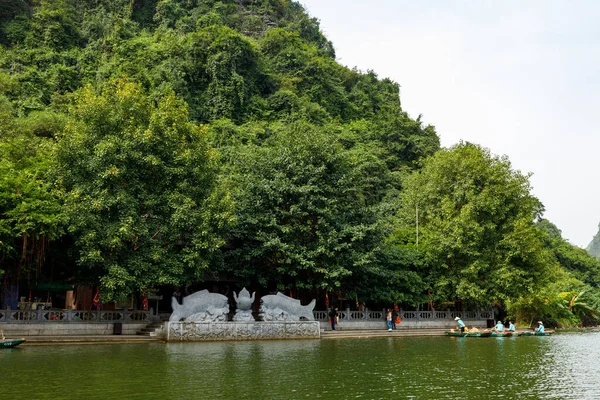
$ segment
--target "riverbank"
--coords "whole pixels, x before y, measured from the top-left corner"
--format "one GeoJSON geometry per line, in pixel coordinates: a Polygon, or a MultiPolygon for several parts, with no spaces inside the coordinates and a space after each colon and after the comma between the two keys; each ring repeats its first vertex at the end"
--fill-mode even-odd
{"type": "MultiPolygon", "coordinates": [[[[59,336],[26,336],[22,337],[27,341],[21,345],[26,346],[57,344],[96,344],[157,343],[164,342],[163,338],[159,337],[136,335],[61,335],[59,336]]],[[[400,329],[391,331],[381,330],[352,330],[320,331],[320,339],[368,338],[383,337],[411,337],[434,336],[444,336],[445,329],[400,329]]]]}

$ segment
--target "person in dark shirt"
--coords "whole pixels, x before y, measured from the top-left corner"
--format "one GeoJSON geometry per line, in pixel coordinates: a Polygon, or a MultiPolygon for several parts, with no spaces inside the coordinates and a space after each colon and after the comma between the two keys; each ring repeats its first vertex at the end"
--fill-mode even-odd
{"type": "Polygon", "coordinates": [[[332,330],[336,330],[336,326],[338,317],[338,307],[337,307],[330,309],[329,315],[331,323],[332,330]]]}

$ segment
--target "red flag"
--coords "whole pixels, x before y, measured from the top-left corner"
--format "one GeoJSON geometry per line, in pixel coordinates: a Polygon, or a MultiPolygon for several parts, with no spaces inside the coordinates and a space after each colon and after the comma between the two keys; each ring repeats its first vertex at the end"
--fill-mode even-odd
{"type": "Polygon", "coordinates": [[[98,287],[95,295],[93,299],[93,306],[94,306],[96,310],[100,310],[102,305],[102,304],[100,301],[99,293],[99,289],[98,287]]]}
{"type": "Polygon", "coordinates": [[[399,308],[397,304],[398,303],[394,303],[394,308],[393,306],[394,311],[397,311],[395,312],[399,311],[399,308]]]}
{"type": "Polygon", "coordinates": [[[326,308],[329,308],[329,300],[327,292],[326,291],[325,302],[326,308]]]}
{"type": "Polygon", "coordinates": [[[148,297],[145,295],[143,296],[142,297],[142,307],[143,311],[148,311],[149,307],[148,301],[148,297]]]}

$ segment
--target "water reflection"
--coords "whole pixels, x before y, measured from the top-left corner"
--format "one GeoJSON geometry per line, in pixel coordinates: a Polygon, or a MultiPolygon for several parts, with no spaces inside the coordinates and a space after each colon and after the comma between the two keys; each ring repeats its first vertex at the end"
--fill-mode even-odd
{"type": "Polygon", "coordinates": [[[292,371],[302,365],[319,365],[321,358],[318,351],[319,341],[264,341],[166,344],[165,349],[169,367],[168,376],[171,381],[184,380],[181,384],[188,392],[199,394],[203,393],[214,398],[225,394],[225,398],[257,398],[252,396],[259,387],[261,391],[278,393],[278,386],[288,387],[293,376],[285,372],[290,365],[292,371]]]}
{"type": "Polygon", "coordinates": [[[593,334],[581,334],[559,335],[555,336],[548,342],[538,360],[539,368],[535,369],[543,384],[541,390],[533,394],[543,392],[543,387],[552,387],[556,390],[550,398],[580,399],[585,398],[599,398],[599,391],[598,379],[600,375],[600,336],[597,332],[593,334]]]}
{"type": "Polygon", "coordinates": [[[461,338],[429,337],[288,341],[265,341],[92,346],[35,346],[0,351],[0,372],[8,385],[2,385],[2,399],[38,399],[83,398],[87,400],[111,398],[146,399],[158,398],[181,399],[256,399],[337,398],[496,399],[505,397],[567,399],[594,399],[600,391],[600,333],[554,335],[550,337],[505,338],[461,338]]]}

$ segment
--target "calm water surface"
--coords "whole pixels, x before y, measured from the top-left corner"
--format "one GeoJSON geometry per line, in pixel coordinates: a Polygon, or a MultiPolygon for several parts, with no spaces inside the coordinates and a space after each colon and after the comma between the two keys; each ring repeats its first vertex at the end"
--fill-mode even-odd
{"type": "Polygon", "coordinates": [[[600,333],[574,333],[542,337],[500,338],[449,338],[445,337],[349,339],[329,340],[159,344],[31,346],[0,350],[0,399],[250,399],[383,399],[398,398],[421,399],[543,399],[600,399],[600,333]]]}

